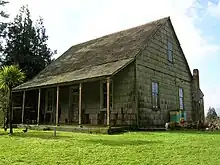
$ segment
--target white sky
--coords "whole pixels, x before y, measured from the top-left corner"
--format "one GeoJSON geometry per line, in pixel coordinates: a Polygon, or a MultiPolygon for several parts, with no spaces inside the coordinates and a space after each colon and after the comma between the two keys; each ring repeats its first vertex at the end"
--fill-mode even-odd
{"type": "MultiPolygon", "coordinates": [[[[49,46],[53,49],[58,49],[58,57],[72,45],[123,29],[143,24],[156,19],[168,16],[170,16],[178,37],[191,69],[198,68],[200,71],[200,77],[204,77],[201,82],[201,87],[205,95],[205,107],[213,106],[220,107],[217,96],[220,94],[220,87],[209,90],[209,83],[206,82],[203,72],[204,68],[204,62],[209,58],[206,54],[210,54],[215,61],[217,52],[220,50],[220,46],[216,44],[208,42],[203,36],[203,32],[200,28],[195,26],[196,21],[201,21],[201,19],[197,13],[197,10],[202,10],[205,8],[194,0],[133,0],[65,0],[61,1],[55,0],[11,0],[11,2],[8,6],[8,11],[12,17],[16,14],[21,6],[28,3],[32,16],[35,18],[42,15],[49,38],[49,46]],[[212,94],[214,90],[216,93],[212,94]]],[[[220,15],[218,8],[210,2],[207,11],[211,11],[212,14],[216,16],[220,15]]]]}

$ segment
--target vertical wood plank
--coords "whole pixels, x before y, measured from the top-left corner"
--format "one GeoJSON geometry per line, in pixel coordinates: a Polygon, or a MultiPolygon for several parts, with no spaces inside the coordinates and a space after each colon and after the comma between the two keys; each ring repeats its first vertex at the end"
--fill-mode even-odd
{"type": "Polygon", "coordinates": [[[58,117],[59,111],[59,86],[57,86],[57,93],[56,106],[56,125],[58,125],[58,121],[59,117],[58,119],[59,115],[58,117]]]}
{"type": "Polygon", "coordinates": [[[107,126],[111,125],[110,124],[110,77],[108,77],[107,80],[107,126]]]}
{"type": "Polygon", "coordinates": [[[22,125],[24,122],[24,118],[25,104],[25,99],[26,95],[25,97],[26,93],[24,90],[23,94],[23,98],[22,107],[22,125]]]}
{"type": "Polygon", "coordinates": [[[83,124],[82,123],[82,83],[80,83],[79,86],[79,125],[83,124]]]}
{"type": "Polygon", "coordinates": [[[41,97],[41,89],[39,89],[38,94],[38,108],[37,119],[37,123],[39,126],[40,116],[40,105],[41,101],[40,103],[41,97]]]}

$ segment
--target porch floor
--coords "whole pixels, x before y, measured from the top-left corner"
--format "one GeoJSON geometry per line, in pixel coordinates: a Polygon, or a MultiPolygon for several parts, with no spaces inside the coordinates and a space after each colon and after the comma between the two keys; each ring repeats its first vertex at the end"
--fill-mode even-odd
{"type": "Polygon", "coordinates": [[[43,131],[50,130],[54,130],[56,128],[57,131],[75,132],[88,133],[95,133],[108,134],[120,132],[124,132],[124,131],[129,128],[125,126],[111,127],[110,129],[109,127],[100,125],[96,126],[92,125],[82,125],[82,127],[81,127],[78,125],[61,125],[57,126],[53,125],[31,125],[23,124],[19,124],[18,123],[17,128],[26,128],[26,127],[31,130],[45,130],[43,131]]]}

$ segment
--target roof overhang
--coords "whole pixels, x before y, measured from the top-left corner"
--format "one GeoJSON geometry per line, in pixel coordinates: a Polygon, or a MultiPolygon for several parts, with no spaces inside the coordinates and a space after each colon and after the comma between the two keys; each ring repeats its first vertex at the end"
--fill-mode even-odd
{"type": "Polygon", "coordinates": [[[132,62],[134,61],[134,58],[128,58],[130,59],[126,59],[113,62],[95,66],[88,67],[77,70],[70,72],[63,73],[58,75],[46,77],[35,77],[35,78],[24,83],[14,88],[13,87],[13,92],[19,91],[36,89],[40,88],[44,88],[50,86],[65,85],[73,83],[81,82],[85,82],[93,80],[97,80],[105,77],[112,76],[116,74],[132,62]]]}

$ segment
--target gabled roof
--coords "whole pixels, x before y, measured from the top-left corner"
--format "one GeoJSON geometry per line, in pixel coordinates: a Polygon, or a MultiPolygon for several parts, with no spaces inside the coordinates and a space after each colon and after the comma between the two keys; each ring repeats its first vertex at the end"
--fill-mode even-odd
{"type": "MultiPolygon", "coordinates": [[[[94,68],[98,68],[106,64],[111,63],[113,64],[107,65],[113,69],[108,73],[103,71],[102,74],[97,74],[100,76],[107,75],[114,72],[120,68],[116,67],[114,68],[113,66],[115,62],[127,59],[134,59],[137,54],[146,45],[146,40],[150,40],[157,30],[169,20],[169,17],[161,19],[139,26],[111,34],[95,39],[76,45],[75,45],[70,48],[62,55],[43,70],[35,77],[31,80],[13,89],[15,90],[19,90],[36,87],[49,85],[53,83],[62,83],[68,81],[75,81],[75,73],[81,73],[76,75],[78,80],[85,79],[90,77],[97,76],[96,73],[99,70],[94,70],[94,68]],[[94,71],[89,76],[87,73],[90,69],[94,71]],[[61,79],[63,81],[56,81],[61,79]],[[67,76],[71,74],[73,76],[67,76]]],[[[119,62],[117,63],[123,64],[123,62],[119,62]]],[[[124,63],[125,66],[128,63],[124,63]]],[[[120,67],[124,67],[122,64],[120,67]]]]}

